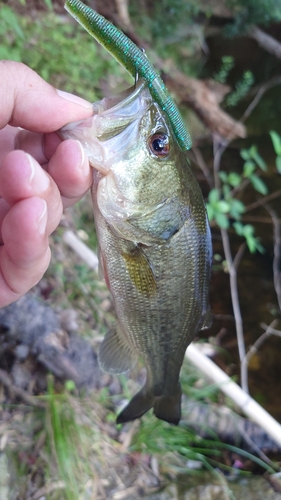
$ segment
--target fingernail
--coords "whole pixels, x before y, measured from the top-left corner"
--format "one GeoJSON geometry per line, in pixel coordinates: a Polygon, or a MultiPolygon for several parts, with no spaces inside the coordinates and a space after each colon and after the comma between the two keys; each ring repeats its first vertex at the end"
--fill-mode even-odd
{"type": "Polygon", "coordinates": [[[38,169],[37,175],[36,175],[37,165],[36,161],[34,159],[30,154],[26,153],[29,162],[30,170],[30,174],[29,181],[32,185],[36,184],[36,188],[40,190],[40,191],[44,191],[48,189],[50,185],[50,181],[48,176],[44,171],[43,169],[39,170],[38,169]],[[35,181],[35,176],[36,176],[36,180],[35,181]]]}
{"type": "Polygon", "coordinates": [[[89,102],[77,96],[67,92],[60,90],[56,89],[57,94],[61,97],[67,100],[82,106],[85,108],[93,108],[93,105],[89,102]]]}
{"type": "Polygon", "coordinates": [[[47,224],[47,204],[45,200],[41,199],[42,209],[41,213],[38,219],[37,220],[38,229],[39,233],[43,235],[45,233],[47,224]]]}
{"type": "Polygon", "coordinates": [[[79,140],[75,140],[75,141],[79,147],[80,151],[81,158],[79,167],[80,167],[83,173],[83,174],[87,175],[89,171],[89,168],[86,162],[85,161],[85,151],[80,141],[79,140]]]}

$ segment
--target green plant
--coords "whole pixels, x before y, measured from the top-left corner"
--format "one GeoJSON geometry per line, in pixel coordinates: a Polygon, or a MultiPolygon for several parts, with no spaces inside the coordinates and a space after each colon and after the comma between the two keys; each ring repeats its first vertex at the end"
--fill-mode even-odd
{"type": "Polygon", "coordinates": [[[245,33],[251,25],[256,24],[268,25],[271,22],[279,22],[281,18],[281,0],[227,0],[227,4],[233,12],[233,20],[226,26],[225,31],[228,36],[234,36],[245,33]]]}
{"type": "Polygon", "coordinates": [[[21,44],[24,44],[25,37],[21,25],[19,17],[14,13],[10,7],[5,5],[0,8],[0,41],[4,39],[6,43],[0,43],[0,59],[11,59],[17,61],[21,61],[21,50],[20,48],[21,44]],[[15,39],[17,39],[17,43],[14,43],[15,39]]]}
{"type": "Polygon", "coordinates": [[[272,140],[273,146],[276,156],[276,166],[278,173],[281,173],[281,137],[278,133],[274,131],[271,131],[269,132],[272,140]]]}
{"type": "Polygon", "coordinates": [[[2,6],[0,10],[0,52],[0,58],[20,61],[26,64],[37,72],[47,81],[57,87],[75,93],[93,101],[103,97],[100,92],[101,80],[120,86],[125,82],[132,82],[126,71],[110,56],[98,46],[88,34],[76,24],[66,23],[51,10],[40,16],[39,12],[33,20],[27,16],[19,17],[9,6],[2,6]]]}
{"type": "Polygon", "coordinates": [[[252,72],[248,70],[243,73],[242,77],[235,86],[235,90],[228,95],[226,99],[226,102],[227,106],[232,107],[236,106],[241,99],[248,93],[254,82],[254,77],[252,72]]]}
{"type": "Polygon", "coordinates": [[[81,445],[84,439],[82,426],[77,425],[75,413],[70,403],[68,390],[61,394],[56,394],[54,388],[53,380],[50,375],[48,382],[48,394],[43,398],[47,401],[46,418],[46,448],[53,464],[57,464],[59,479],[64,481],[64,489],[65,495],[68,500],[76,500],[79,496],[79,474],[82,466],[81,455],[81,445]]]}
{"type": "Polygon", "coordinates": [[[218,72],[214,75],[214,79],[219,82],[223,84],[225,83],[229,74],[229,73],[234,66],[234,60],[233,56],[223,56],[222,59],[221,66],[218,72]]]}
{"type": "Polygon", "coordinates": [[[171,426],[165,422],[157,420],[149,413],[141,422],[138,432],[135,434],[132,442],[131,451],[136,451],[148,454],[156,454],[160,460],[164,461],[167,454],[171,453],[177,455],[185,460],[193,460],[201,462],[206,469],[213,471],[218,465],[221,469],[230,471],[232,468],[220,462],[223,450],[228,450],[252,460],[265,470],[272,473],[275,472],[273,468],[262,460],[245,451],[233,446],[222,443],[217,439],[203,439],[194,432],[184,425],[176,426],[171,426]]]}
{"type": "Polygon", "coordinates": [[[267,187],[263,180],[258,176],[258,168],[265,172],[268,168],[259,153],[255,145],[250,148],[241,150],[240,155],[244,161],[243,168],[241,173],[220,171],[219,174],[220,186],[212,189],[209,193],[207,207],[208,214],[210,221],[214,220],[220,228],[227,229],[232,225],[238,235],[245,237],[250,252],[258,251],[262,252],[263,248],[255,235],[255,231],[253,226],[249,224],[244,225],[240,220],[246,209],[244,202],[236,197],[236,196],[243,188],[249,184],[258,192],[264,195],[268,192],[267,187]]]}

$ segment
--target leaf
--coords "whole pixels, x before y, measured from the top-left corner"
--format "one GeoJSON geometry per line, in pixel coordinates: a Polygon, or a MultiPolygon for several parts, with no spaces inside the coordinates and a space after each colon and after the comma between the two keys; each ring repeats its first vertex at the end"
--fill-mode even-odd
{"type": "Polygon", "coordinates": [[[263,253],[264,249],[257,238],[254,236],[255,228],[250,224],[245,224],[243,228],[243,234],[246,240],[248,248],[251,253],[255,253],[257,249],[258,250],[262,253],[263,253]]]}
{"type": "Polygon", "coordinates": [[[269,134],[270,134],[274,149],[276,155],[281,156],[281,137],[278,133],[274,131],[270,131],[269,134]]]}
{"type": "Polygon", "coordinates": [[[260,253],[264,253],[265,249],[263,247],[259,242],[259,239],[254,236],[255,228],[250,224],[243,225],[241,222],[234,222],[233,226],[236,232],[239,236],[244,236],[246,240],[246,242],[250,252],[253,253],[257,251],[257,249],[260,253]]]}
{"type": "Polygon", "coordinates": [[[276,159],[276,166],[278,173],[281,173],[281,156],[277,156],[276,159]]]}
{"type": "Polygon", "coordinates": [[[256,151],[254,155],[252,156],[258,166],[261,170],[265,171],[267,170],[267,166],[265,162],[262,157],[261,157],[257,151],[256,151]]]}
{"type": "Polygon", "coordinates": [[[236,232],[239,236],[243,236],[243,231],[244,227],[242,223],[240,222],[237,222],[233,223],[233,226],[236,232]]]}
{"type": "Polygon", "coordinates": [[[240,155],[245,161],[250,160],[251,157],[249,153],[249,150],[243,149],[241,149],[240,154],[240,155]]]}
{"type": "Polygon", "coordinates": [[[262,194],[262,195],[266,195],[268,191],[268,189],[266,185],[257,175],[253,174],[250,176],[250,180],[255,190],[262,194]]]}
{"type": "Polygon", "coordinates": [[[219,199],[219,190],[217,189],[212,189],[209,193],[208,199],[210,204],[212,204],[212,205],[216,203],[219,199]]]}
{"type": "Polygon", "coordinates": [[[227,202],[223,200],[221,200],[217,202],[216,207],[216,211],[222,213],[228,213],[230,209],[230,204],[227,202]]]}
{"type": "Polygon", "coordinates": [[[256,241],[255,237],[251,236],[246,236],[246,240],[248,248],[251,253],[255,253],[256,249],[256,241]]]}
{"type": "Polygon", "coordinates": [[[218,213],[215,214],[215,218],[216,222],[220,228],[225,229],[227,229],[229,226],[229,221],[226,215],[218,212],[218,213]]]}
{"type": "Polygon", "coordinates": [[[241,182],[241,177],[238,173],[232,172],[228,175],[228,180],[229,184],[233,187],[238,187],[241,182]]]}
{"type": "Polygon", "coordinates": [[[230,186],[228,184],[224,184],[222,187],[222,189],[223,197],[226,199],[230,198],[229,197],[229,193],[230,195],[231,190],[230,186]]]}
{"type": "Polygon", "coordinates": [[[245,237],[245,238],[253,236],[254,232],[254,228],[251,224],[247,224],[243,226],[243,234],[245,237]]]}
{"type": "Polygon", "coordinates": [[[249,156],[252,158],[254,158],[257,152],[257,147],[256,145],[252,145],[248,151],[249,152],[249,156]]]}
{"type": "Polygon", "coordinates": [[[233,206],[234,208],[235,206],[235,210],[241,213],[241,214],[245,212],[245,205],[242,201],[237,199],[233,199],[231,205],[231,210],[233,206]]]}
{"type": "Polygon", "coordinates": [[[265,254],[265,248],[260,244],[262,243],[260,243],[258,238],[254,239],[256,240],[255,243],[257,251],[258,251],[263,254],[264,252],[265,254]]]}
{"type": "Polygon", "coordinates": [[[240,215],[245,212],[245,206],[243,202],[239,200],[235,199],[233,199],[230,204],[230,215],[235,218],[238,219],[242,216],[240,215]]]}
{"type": "Polygon", "coordinates": [[[6,6],[5,6],[1,8],[0,13],[0,19],[10,28],[14,31],[19,38],[24,39],[24,35],[22,30],[19,24],[17,16],[15,14],[10,7],[6,6]]]}
{"type": "Polygon", "coordinates": [[[214,218],[214,210],[211,204],[210,203],[206,203],[206,208],[208,217],[210,221],[214,218]]]}
{"type": "Polygon", "coordinates": [[[222,182],[225,183],[227,182],[228,178],[228,176],[226,172],[222,171],[219,172],[219,177],[222,182]]]}
{"type": "Polygon", "coordinates": [[[255,166],[254,162],[251,160],[247,160],[244,164],[243,170],[243,174],[245,178],[249,178],[253,173],[254,172],[256,167],[255,166]]]}

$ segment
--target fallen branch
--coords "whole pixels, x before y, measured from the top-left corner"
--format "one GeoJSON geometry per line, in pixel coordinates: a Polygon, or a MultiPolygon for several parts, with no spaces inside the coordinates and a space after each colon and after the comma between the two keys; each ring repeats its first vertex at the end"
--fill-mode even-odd
{"type": "Polygon", "coordinates": [[[244,414],[261,427],[281,446],[281,425],[265,410],[253,399],[246,393],[234,382],[230,378],[227,374],[216,365],[213,361],[208,358],[192,343],[188,348],[185,355],[187,359],[215,383],[219,385],[220,390],[225,394],[242,410],[244,414]]]}
{"type": "Polygon", "coordinates": [[[64,242],[68,244],[86,263],[92,270],[98,271],[99,263],[97,255],[85,244],[83,242],[77,235],[75,235],[73,231],[67,229],[63,235],[64,242]]]}
{"type": "Polygon", "coordinates": [[[67,488],[64,481],[56,481],[58,482],[53,482],[53,483],[47,486],[44,486],[38,490],[32,495],[31,500],[39,500],[44,498],[55,491],[67,488]]]}

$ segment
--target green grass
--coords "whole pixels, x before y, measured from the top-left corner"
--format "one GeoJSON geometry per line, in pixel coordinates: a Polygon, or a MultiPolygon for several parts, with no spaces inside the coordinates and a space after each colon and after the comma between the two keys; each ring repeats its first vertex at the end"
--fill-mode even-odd
{"type": "Polygon", "coordinates": [[[9,6],[0,6],[0,59],[7,59],[24,62],[50,83],[64,90],[78,94],[91,101],[95,101],[103,97],[101,88],[106,87],[114,93],[116,88],[128,86],[128,82],[132,85],[133,81],[122,67],[108,54],[76,23],[68,22],[67,14],[63,17],[51,12],[37,13],[36,17],[31,19],[26,11],[26,16],[17,16],[9,6]]]}

